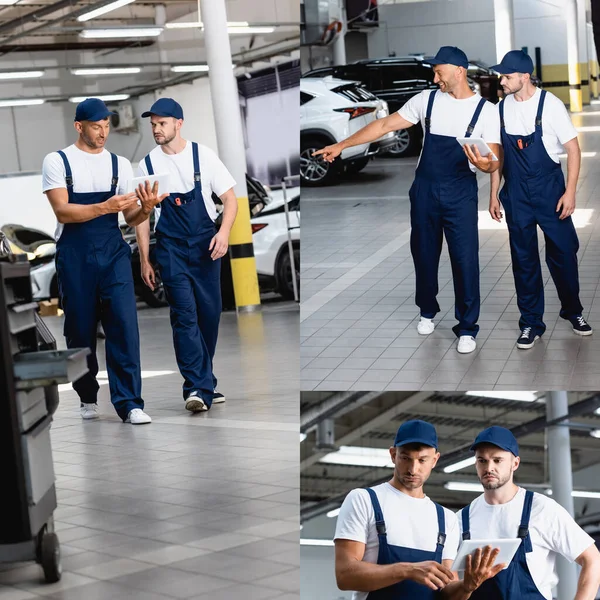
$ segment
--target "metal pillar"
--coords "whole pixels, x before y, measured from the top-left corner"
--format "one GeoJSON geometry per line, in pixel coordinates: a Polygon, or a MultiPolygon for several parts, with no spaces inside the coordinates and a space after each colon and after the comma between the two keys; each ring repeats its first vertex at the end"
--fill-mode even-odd
{"type": "Polygon", "coordinates": [[[334,41],[333,48],[333,65],[345,65],[347,61],[346,59],[345,36],[347,29],[346,13],[345,8],[343,5],[343,0],[339,0],[339,19],[342,24],[342,28],[334,41]]]}
{"type": "MultiPolygon", "coordinates": [[[[572,494],[572,475],[570,433],[568,426],[564,423],[547,427],[547,440],[551,483],[552,489],[552,498],[567,510],[571,516],[575,515],[572,494]]],[[[575,565],[569,563],[562,557],[557,557],[557,569],[559,577],[559,582],[557,586],[558,598],[574,598],[577,588],[577,574],[575,565]]],[[[567,391],[550,392],[546,399],[546,408],[548,422],[568,414],[567,391]]]]}
{"type": "Polygon", "coordinates": [[[200,0],[201,11],[204,28],[204,37],[210,75],[210,86],[219,155],[237,182],[235,190],[238,201],[238,214],[230,236],[230,252],[232,276],[237,309],[241,312],[249,312],[260,308],[260,298],[257,273],[252,240],[252,233],[246,181],[246,159],[237,85],[232,68],[232,58],[227,23],[225,0],[200,0]]]}
{"type": "Polygon", "coordinates": [[[505,54],[511,50],[515,49],[514,32],[514,23],[513,0],[494,0],[494,16],[495,28],[496,54],[498,63],[501,61],[505,54]]]}
{"type": "Polygon", "coordinates": [[[578,8],[576,0],[565,0],[565,15],[567,39],[569,88],[570,108],[570,112],[580,112],[583,106],[582,101],[581,78],[579,61],[578,8]]]}

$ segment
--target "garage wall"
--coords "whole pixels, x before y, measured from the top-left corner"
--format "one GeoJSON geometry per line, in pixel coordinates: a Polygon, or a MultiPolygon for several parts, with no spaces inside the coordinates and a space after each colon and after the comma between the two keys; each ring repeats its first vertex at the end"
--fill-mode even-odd
{"type": "Polygon", "coordinates": [[[300,596],[301,600],[351,600],[352,592],[339,590],[335,581],[334,568],[334,547],[300,546],[300,571],[301,591],[300,596]]]}

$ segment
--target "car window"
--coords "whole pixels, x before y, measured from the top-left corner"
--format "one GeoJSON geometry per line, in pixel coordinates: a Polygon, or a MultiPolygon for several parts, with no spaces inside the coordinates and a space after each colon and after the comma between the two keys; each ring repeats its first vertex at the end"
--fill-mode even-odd
{"type": "Polygon", "coordinates": [[[308,102],[314,98],[312,95],[302,91],[300,93],[300,104],[303,105],[308,102]]]}
{"type": "Polygon", "coordinates": [[[414,64],[408,64],[404,65],[382,65],[381,69],[382,77],[382,87],[385,89],[391,89],[414,86],[416,84],[421,84],[432,81],[434,76],[433,71],[429,68],[422,65],[414,64]]]}

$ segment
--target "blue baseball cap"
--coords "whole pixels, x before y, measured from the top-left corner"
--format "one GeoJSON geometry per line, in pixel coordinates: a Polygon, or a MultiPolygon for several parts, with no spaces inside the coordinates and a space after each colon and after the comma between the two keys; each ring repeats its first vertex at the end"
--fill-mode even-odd
{"type": "Polygon", "coordinates": [[[485,443],[494,445],[506,451],[510,452],[515,456],[519,457],[519,447],[516,439],[510,430],[499,426],[492,426],[479,433],[470,449],[475,450],[478,445],[485,443]]]}
{"type": "Polygon", "coordinates": [[[88,121],[95,122],[103,120],[111,115],[114,115],[118,113],[109,110],[103,101],[97,98],[87,98],[77,105],[74,122],[88,121]]]}
{"type": "Polygon", "coordinates": [[[462,67],[467,69],[469,65],[468,59],[465,53],[457,47],[443,46],[439,50],[433,59],[426,59],[425,62],[432,65],[449,64],[462,67]]]}
{"type": "Polygon", "coordinates": [[[501,74],[520,73],[527,73],[531,75],[533,73],[534,67],[531,57],[522,50],[512,50],[505,55],[500,63],[491,67],[491,69],[496,71],[501,74]]]}
{"type": "Polygon", "coordinates": [[[144,112],[141,116],[144,118],[152,116],[152,115],[168,117],[173,117],[177,119],[183,119],[183,111],[181,105],[171,98],[161,98],[155,102],[148,111],[144,112]]]}
{"type": "Polygon", "coordinates": [[[411,420],[402,424],[399,428],[395,437],[394,446],[397,447],[413,443],[418,443],[438,449],[438,440],[435,428],[432,424],[421,420],[411,420]]]}

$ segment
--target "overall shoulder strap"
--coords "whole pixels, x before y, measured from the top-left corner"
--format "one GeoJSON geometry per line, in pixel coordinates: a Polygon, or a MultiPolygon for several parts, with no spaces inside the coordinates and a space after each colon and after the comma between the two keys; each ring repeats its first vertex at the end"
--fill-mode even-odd
{"type": "Polygon", "coordinates": [[[148,171],[148,175],[154,175],[154,172],[152,164],[150,157],[150,154],[149,154],[145,157],[144,161],[146,165],[148,171]]]}
{"type": "Polygon", "coordinates": [[[504,114],[504,100],[499,101],[499,108],[500,124],[502,129],[506,128],[505,127],[504,114]]]}
{"type": "Polygon", "coordinates": [[[61,158],[64,164],[65,168],[66,177],[65,178],[67,188],[70,192],[73,187],[73,179],[70,164],[67,158],[65,153],[61,150],[57,151],[57,152],[61,158]]]}
{"type": "Polygon", "coordinates": [[[386,537],[386,527],[381,508],[379,501],[375,492],[372,488],[367,488],[371,501],[374,511],[375,521],[378,537],[386,537]]]}
{"type": "Polygon", "coordinates": [[[470,504],[465,507],[461,510],[462,524],[462,540],[467,540],[471,539],[470,532],[470,504]]]}
{"type": "Polygon", "coordinates": [[[427,106],[425,120],[425,124],[426,132],[429,133],[430,129],[432,109],[437,91],[433,89],[430,93],[427,106]]]}
{"type": "Polygon", "coordinates": [[[539,128],[541,134],[543,134],[542,125],[542,116],[543,110],[546,94],[546,90],[542,90],[541,92],[535,123],[536,129],[539,128]]]}
{"type": "Polygon", "coordinates": [[[195,188],[201,187],[201,176],[199,160],[199,151],[197,142],[192,142],[192,147],[194,170],[194,184],[195,188]]]}
{"type": "Polygon", "coordinates": [[[436,560],[441,563],[442,559],[444,544],[445,546],[446,537],[445,516],[443,507],[437,503],[434,503],[436,508],[438,521],[438,533],[436,545],[436,560]]]}
{"type": "Polygon", "coordinates": [[[525,552],[529,553],[533,550],[529,532],[529,525],[534,492],[528,490],[525,495],[525,499],[523,509],[520,526],[518,532],[518,537],[522,539],[525,548],[525,552]]]}
{"type": "Polygon", "coordinates": [[[111,192],[114,195],[116,192],[119,177],[118,176],[118,158],[116,154],[112,153],[111,152],[112,169],[111,192]]]}
{"type": "Polygon", "coordinates": [[[482,110],[486,102],[485,98],[481,98],[471,120],[466,132],[465,137],[470,137],[473,132],[482,110]]]}

